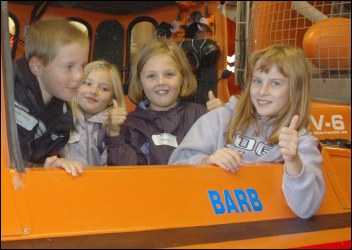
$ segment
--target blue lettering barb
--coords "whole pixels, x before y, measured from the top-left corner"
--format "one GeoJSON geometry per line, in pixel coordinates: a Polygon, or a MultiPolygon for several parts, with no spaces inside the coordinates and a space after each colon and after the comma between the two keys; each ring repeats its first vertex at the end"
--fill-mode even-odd
{"type": "Polygon", "coordinates": [[[228,214],[234,213],[257,212],[261,212],[263,209],[262,203],[259,198],[258,194],[255,189],[248,188],[247,190],[235,189],[234,188],[232,197],[230,190],[223,190],[223,199],[218,191],[214,190],[208,190],[208,195],[215,214],[224,214],[226,210],[228,214]]]}

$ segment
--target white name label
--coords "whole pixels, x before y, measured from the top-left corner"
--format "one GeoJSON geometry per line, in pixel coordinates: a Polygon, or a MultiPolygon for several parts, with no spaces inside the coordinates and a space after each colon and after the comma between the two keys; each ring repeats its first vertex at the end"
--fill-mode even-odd
{"type": "Polygon", "coordinates": [[[72,144],[73,143],[78,142],[80,138],[80,134],[76,131],[72,131],[70,132],[70,136],[68,142],[68,143],[72,144]]]}
{"type": "Polygon", "coordinates": [[[161,133],[163,134],[156,135],[152,135],[152,139],[155,145],[168,145],[174,147],[178,147],[176,136],[166,133],[161,133]]]}
{"type": "Polygon", "coordinates": [[[29,131],[31,131],[38,122],[38,120],[23,110],[15,106],[15,111],[16,123],[22,127],[29,131]]]}

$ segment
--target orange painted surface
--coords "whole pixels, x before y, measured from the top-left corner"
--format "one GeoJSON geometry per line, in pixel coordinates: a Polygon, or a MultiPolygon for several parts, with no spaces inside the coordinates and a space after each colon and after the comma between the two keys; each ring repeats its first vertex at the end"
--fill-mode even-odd
{"type": "Polygon", "coordinates": [[[351,208],[351,149],[345,149],[324,147],[322,153],[324,161],[324,168],[327,174],[329,181],[333,187],[336,195],[342,207],[349,209],[351,208]]]}
{"type": "Polygon", "coordinates": [[[332,70],[343,69],[347,70],[351,68],[351,20],[347,18],[329,18],[313,24],[306,32],[303,39],[303,48],[306,54],[318,68],[332,70]]]}
{"type": "MultiPolygon", "coordinates": [[[[4,227],[2,233],[2,240],[30,239],[113,233],[148,231],[153,230],[204,226],[296,218],[285,203],[281,190],[282,164],[253,164],[244,167],[236,174],[229,174],[216,167],[207,166],[200,168],[189,166],[176,166],[117,167],[95,168],[86,169],[84,174],[77,178],[71,177],[62,170],[50,169],[28,169],[27,173],[20,176],[22,183],[20,190],[12,191],[18,214],[28,213],[30,217],[23,226],[29,229],[28,234],[11,235],[4,227]],[[261,212],[248,211],[237,213],[233,212],[216,215],[213,210],[207,192],[211,190],[217,190],[221,195],[224,190],[231,191],[235,189],[245,190],[249,188],[256,191],[263,207],[261,212]]],[[[345,229],[331,230],[329,238],[322,237],[319,230],[315,232],[284,235],[269,237],[273,241],[267,241],[265,246],[271,246],[294,247],[340,240],[350,240],[350,227],[345,229]]],[[[350,209],[342,208],[333,186],[327,181],[327,193],[318,215],[350,212],[350,209]]],[[[217,242],[215,246],[232,247],[245,245],[252,246],[261,246],[264,239],[260,238],[230,242],[217,242]]],[[[8,176],[12,177],[18,174],[11,169],[8,176]]],[[[2,208],[9,205],[2,202],[2,208]]],[[[328,179],[324,170],[325,179],[328,179]]]]}

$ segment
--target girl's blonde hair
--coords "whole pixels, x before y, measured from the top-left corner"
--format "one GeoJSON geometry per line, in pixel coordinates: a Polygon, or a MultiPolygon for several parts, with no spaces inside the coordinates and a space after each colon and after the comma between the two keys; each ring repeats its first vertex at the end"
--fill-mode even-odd
{"type": "Polygon", "coordinates": [[[258,70],[268,73],[273,66],[276,66],[281,74],[288,78],[289,86],[289,100],[287,106],[274,116],[269,118],[269,122],[273,127],[272,133],[267,139],[268,143],[273,145],[278,143],[278,136],[282,127],[288,127],[294,115],[299,114],[299,120],[296,131],[304,127],[309,129],[310,102],[311,98],[310,85],[310,74],[306,56],[301,48],[282,45],[283,46],[275,45],[252,53],[248,61],[247,67],[246,84],[244,90],[234,111],[228,127],[227,142],[232,143],[235,133],[245,134],[251,125],[255,125],[257,129],[257,133],[264,136],[263,132],[266,128],[260,128],[257,120],[258,116],[250,97],[250,87],[252,83],[253,71],[258,70]]]}
{"type": "Polygon", "coordinates": [[[131,80],[129,84],[128,95],[131,100],[136,104],[143,100],[145,96],[140,78],[140,74],[148,60],[154,56],[163,54],[169,56],[175,63],[177,68],[180,72],[182,77],[182,82],[179,97],[185,97],[189,96],[194,93],[197,89],[197,82],[193,73],[192,69],[186,56],[184,52],[180,46],[174,42],[154,40],[144,45],[142,49],[135,59],[132,68],[131,75],[131,80]]]}
{"type": "MultiPolygon", "coordinates": [[[[125,102],[122,84],[120,75],[119,71],[116,66],[106,61],[102,60],[98,60],[88,63],[84,68],[85,75],[84,80],[85,80],[88,75],[92,72],[96,70],[103,70],[107,71],[110,75],[111,81],[112,81],[113,95],[113,99],[116,99],[118,103],[118,106],[121,107],[125,108],[125,102]]],[[[79,104],[77,103],[76,94],[72,99],[70,104],[71,104],[73,115],[74,121],[76,121],[79,108],[79,104]]],[[[107,107],[109,109],[113,106],[111,105],[107,107]]],[[[104,125],[106,125],[105,122],[104,125]]]]}
{"type": "Polygon", "coordinates": [[[46,65],[54,59],[57,54],[58,50],[62,47],[69,44],[77,42],[83,46],[89,46],[89,39],[87,35],[69,22],[67,19],[56,17],[46,17],[32,24],[30,27],[29,33],[25,43],[25,56],[27,60],[35,56],[45,65],[46,65]]]}

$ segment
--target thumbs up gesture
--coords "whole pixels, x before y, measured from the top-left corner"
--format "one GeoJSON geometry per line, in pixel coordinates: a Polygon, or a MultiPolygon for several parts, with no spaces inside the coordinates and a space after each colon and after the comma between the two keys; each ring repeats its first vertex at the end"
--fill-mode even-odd
{"type": "Polygon", "coordinates": [[[127,116],[127,112],[125,108],[119,107],[117,101],[115,100],[113,100],[113,106],[109,112],[108,123],[108,134],[110,137],[117,136],[120,134],[120,130],[125,121],[127,116]]]}
{"type": "Polygon", "coordinates": [[[286,169],[286,170],[290,175],[294,176],[299,174],[301,170],[301,162],[298,155],[299,135],[297,131],[296,130],[299,120],[299,115],[294,115],[290,123],[289,127],[283,127],[279,135],[279,146],[285,163],[286,169]]]}
{"type": "Polygon", "coordinates": [[[211,90],[208,93],[209,100],[206,104],[207,108],[208,111],[212,110],[216,108],[224,106],[223,102],[218,98],[217,99],[211,90]]]}

